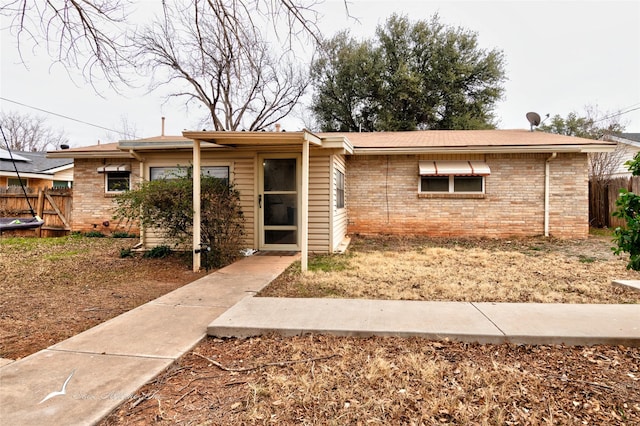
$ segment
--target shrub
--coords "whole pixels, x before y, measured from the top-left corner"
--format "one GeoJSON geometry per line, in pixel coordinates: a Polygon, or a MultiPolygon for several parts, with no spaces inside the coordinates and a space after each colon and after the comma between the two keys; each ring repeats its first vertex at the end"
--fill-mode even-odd
{"type": "Polygon", "coordinates": [[[166,245],[161,245],[153,248],[145,253],[143,257],[146,258],[158,259],[159,258],[164,258],[170,255],[172,251],[170,247],[166,245]]]}
{"type": "Polygon", "coordinates": [[[134,253],[132,249],[130,248],[121,248],[120,251],[120,258],[126,258],[133,257],[134,255],[134,253]]]}
{"type": "Polygon", "coordinates": [[[105,237],[105,234],[101,233],[103,232],[92,230],[94,231],[89,231],[84,234],[85,237],[94,238],[101,238],[105,237]]]}
{"type": "MultiPolygon", "coordinates": [[[[612,215],[626,220],[626,227],[618,227],[614,230],[613,237],[617,247],[613,248],[614,254],[618,255],[623,252],[629,253],[630,257],[627,265],[627,269],[640,270],[640,195],[621,189],[620,195],[616,201],[617,210],[612,215]]],[[[640,176],[640,152],[633,159],[625,163],[634,176],[640,176]]]]}
{"type": "MultiPolygon", "coordinates": [[[[171,179],[164,179],[144,182],[136,189],[116,196],[117,207],[115,217],[139,221],[143,226],[160,230],[168,242],[178,245],[188,243],[192,236],[193,210],[192,182],[191,168],[187,168],[187,173],[178,173],[171,179]]],[[[201,179],[201,242],[211,248],[206,259],[210,267],[220,267],[232,262],[238,257],[242,244],[244,218],[240,207],[239,192],[225,180],[203,175],[201,179]]]]}
{"type": "Polygon", "coordinates": [[[111,234],[111,237],[114,238],[137,238],[137,235],[135,234],[131,234],[127,232],[123,231],[119,231],[111,234]]]}

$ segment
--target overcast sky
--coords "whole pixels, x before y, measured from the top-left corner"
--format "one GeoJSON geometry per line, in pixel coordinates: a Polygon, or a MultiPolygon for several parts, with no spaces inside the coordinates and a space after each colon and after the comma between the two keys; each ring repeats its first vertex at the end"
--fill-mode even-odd
{"type": "MultiPolygon", "coordinates": [[[[497,104],[496,113],[500,129],[529,128],[525,115],[529,111],[538,112],[543,118],[546,114],[566,116],[570,111],[583,112],[586,105],[596,105],[602,113],[635,110],[619,116],[627,126],[626,131],[640,133],[640,1],[449,1],[445,2],[417,1],[349,1],[349,13],[359,21],[347,18],[343,0],[330,0],[317,7],[323,16],[320,26],[327,37],[342,29],[349,28],[354,36],[369,38],[374,34],[375,28],[395,12],[408,15],[412,20],[427,19],[437,12],[442,23],[462,27],[478,33],[480,46],[487,49],[498,48],[504,52],[506,63],[505,99],[497,104]]],[[[145,94],[143,90],[129,91],[123,96],[106,90],[102,99],[77,75],[72,74],[74,82],[60,65],[53,65],[43,50],[22,52],[29,68],[20,63],[14,39],[5,29],[7,22],[3,19],[0,38],[0,109],[43,115],[51,127],[64,129],[72,146],[82,146],[118,140],[119,136],[102,129],[44,113],[17,104],[13,101],[111,129],[121,130],[124,116],[140,137],[160,135],[161,116],[166,116],[166,134],[180,134],[183,129],[197,129],[198,119],[178,101],[164,103],[161,94],[145,94]]],[[[293,116],[283,121],[283,127],[290,132],[304,127],[302,121],[293,116]]],[[[159,1],[140,1],[145,6],[158,5],[159,1]]]]}

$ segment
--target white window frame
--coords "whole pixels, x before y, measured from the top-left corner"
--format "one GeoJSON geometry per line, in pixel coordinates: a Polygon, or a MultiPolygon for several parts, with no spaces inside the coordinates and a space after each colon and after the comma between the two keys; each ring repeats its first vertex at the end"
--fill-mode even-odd
{"type": "Polygon", "coordinates": [[[335,173],[336,207],[337,210],[343,209],[346,207],[345,192],[345,173],[339,169],[335,169],[335,173]]]}
{"type": "Polygon", "coordinates": [[[131,185],[132,181],[131,176],[131,172],[127,171],[108,171],[104,172],[105,194],[119,194],[127,191],[131,189],[131,185]],[[122,174],[122,175],[126,174],[128,177],[128,188],[120,190],[109,190],[109,177],[116,174],[122,174]]]}
{"type": "Polygon", "coordinates": [[[481,176],[475,175],[476,176],[462,175],[448,175],[444,176],[440,175],[427,175],[423,176],[419,176],[418,189],[419,193],[424,194],[485,194],[485,176],[481,176]],[[482,181],[482,187],[480,191],[455,191],[455,178],[459,178],[464,177],[480,178],[482,181]],[[437,177],[448,177],[448,191],[422,191],[422,178],[434,178],[437,177]]]}
{"type": "MultiPolygon", "coordinates": [[[[174,166],[149,166],[149,180],[154,180],[166,178],[171,178],[172,175],[169,173],[174,173],[180,170],[186,170],[186,167],[178,166],[172,165],[174,166]],[[165,169],[162,177],[153,179],[152,175],[153,169],[165,169]]],[[[203,171],[207,171],[207,169],[220,168],[227,168],[227,181],[231,182],[232,168],[230,164],[215,164],[213,165],[201,165],[201,174],[203,171]]],[[[177,176],[181,176],[178,173],[177,176]]]]}

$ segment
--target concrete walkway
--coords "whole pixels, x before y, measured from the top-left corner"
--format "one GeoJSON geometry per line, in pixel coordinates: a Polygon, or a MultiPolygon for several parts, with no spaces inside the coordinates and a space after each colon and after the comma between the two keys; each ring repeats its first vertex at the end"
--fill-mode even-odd
{"type": "Polygon", "coordinates": [[[300,256],[254,256],[246,258],[178,289],[166,295],[35,354],[0,367],[0,425],[94,425],[124,401],[134,402],[140,395],[135,394],[139,388],[155,377],[182,355],[194,347],[206,334],[207,325],[226,310],[244,298],[252,296],[270,282],[300,256]],[[58,395],[51,392],[66,392],[58,395]]]}
{"type": "Polygon", "coordinates": [[[88,425],[97,423],[121,403],[139,399],[138,390],[198,343],[208,333],[217,336],[248,336],[271,332],[293,335],[308,333],[327,333],[358,336],[381,335],[418,336],[434,339],[450,339],[488,343],[511,342],[541,344],[562,343],[572,345],[613,344],[640,346],[640,305],[578,305],[394,301],[338,299],[295,299],[250,297],[269,283],[300,256],[251,256],[76,336],[23,359],[0,367],[0,425],[88,425]]]}
{"type": "Polygon", "coordinates": [[[349,336],[393,335],[398,336],[419,336],[431,339],[447,339],[471,342],[500,344],[506,342],[536,344],[592,345],[597,344],[640,346],[640,305],[495,303],[439,302],[338,299],[247,298],[237,304],[212,322],[208,328],[208,335],[222,337],[244,337],[272,332],[288,335],[298,335],[308,333],[319,333],[349,336]]]}

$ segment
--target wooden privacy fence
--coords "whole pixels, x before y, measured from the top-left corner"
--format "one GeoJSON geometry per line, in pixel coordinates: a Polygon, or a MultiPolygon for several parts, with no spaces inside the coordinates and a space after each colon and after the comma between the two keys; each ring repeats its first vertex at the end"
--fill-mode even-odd
{"type": "Polygon", "coordinates": [[[626,225],[625,221],[619,218],[614,217],[611,215],[616,209],[616,201],[619,196],[620,189],[624,189],[640,194],[640,177],[635,176],[633,177],[624,177],[612,179],[604,183],[602,183],[592,180],[589,183],[589,207],[590,225],[596,227],[609,227],[613,228],[626,225]]]}
{"type": "Polygon", "coordinates": [[[72,193],[72,189],[61,188],[39,189],[27,188],[27,198],[21,188],[11,189],[0,189],[0,217],[31,217],[29,202],[33,209],[45,222],[40,229],[32,230],[6,231],[2,234],[29,236],[48,237],[67,235],[71,230],[72,193]]]}

